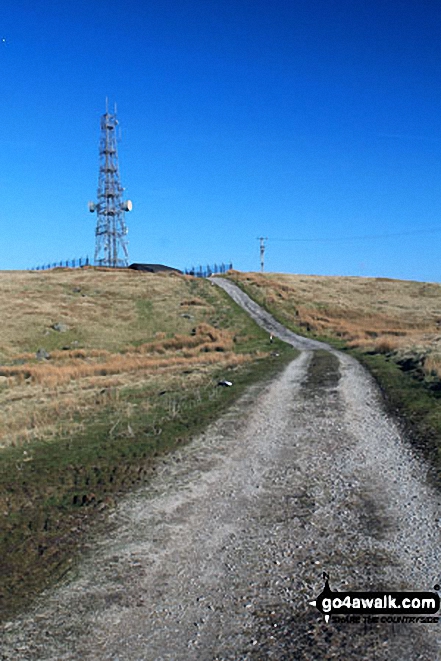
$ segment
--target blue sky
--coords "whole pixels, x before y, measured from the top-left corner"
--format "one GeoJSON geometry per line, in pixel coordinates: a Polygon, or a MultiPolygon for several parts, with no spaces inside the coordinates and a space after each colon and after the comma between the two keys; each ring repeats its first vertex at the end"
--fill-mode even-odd
{"type": "Polygon", "coordinates": [[[119,147],[121,178],[135,209],[127,216],[130,261],[159,262],[180,267],[231,260],[239,270],[259,270],[259,236],[268,237],[265,270],[297,273],[380,276],[433,281],[441,281],[441,4],[435,0],[217,0],[166,0],[148,3],[104,1],[39,3],[19,0],[3,5],[0,15],[0,168],[1,222],[0,269],[16,269],[94,254],[96,216],[87,211],[88,199],[95,199],[98,179],[99,119],[105,108],[105,98],[117,103],[122,137],[119,147]]]}

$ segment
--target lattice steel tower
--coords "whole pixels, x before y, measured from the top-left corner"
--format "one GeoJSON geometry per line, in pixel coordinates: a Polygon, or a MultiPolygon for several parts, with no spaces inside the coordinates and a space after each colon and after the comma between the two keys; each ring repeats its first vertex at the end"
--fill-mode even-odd
{"type": "Polygon", "coordinates": [[[89,202],[89,211],[97,213],[96,238],[94,262],[97,266],[116,267],[128,267],[128,241],[126,237],[128,232],[125,222],[125,212],[133,209],[131,200],[123,201],[123,188],[120,181],[117,148],[117,138],[116,131],[118,123],[116,116],[116,103],[113,114],[109,112],[106,98],[106,112],[102,115],[100,124],[101,134],[99,154],[100,159],[97,203],[89,202]]]}

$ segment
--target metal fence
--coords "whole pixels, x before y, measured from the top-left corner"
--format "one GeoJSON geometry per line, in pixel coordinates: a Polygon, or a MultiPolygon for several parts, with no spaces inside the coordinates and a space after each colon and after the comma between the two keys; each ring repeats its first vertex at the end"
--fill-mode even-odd
{"type": "MultiPolygon", "coordinates": [[[[189,268],[184,269],[184,274],[204,278],[210,277],[211,275],[218,274],[222,274],[233,268],[233,264],[231,262],[226,264],[224,263],[204,266],[200,265],[197,267],[193,266],[189,268]]],[[[91,264],[89,257],[81,258],[45,264],[34,267],[29,270],[33,271],[41,271],[59,268],[82,268],[91,264]]]]}
{"type": "Polygon", "coordinates": [[[91,265],[90,264],[89,257],[83,258],[62,261],[54,263],[50,263],[31,268],[30,270],[35,271],[39,271],[52,269],[57,268],[80,268],[91,265]]]}
{"type": "Polygon", "coordinates": [[[221,274],[225,273],[229,270],[233,269],[233,265],[230,261],[230,263],[215,264],[212,266],[208,265],[205,267],[201,266],[188,268],[184,269],[184,274],[193,276],[198,277],[205,278],[215,274],[221,274]]]}

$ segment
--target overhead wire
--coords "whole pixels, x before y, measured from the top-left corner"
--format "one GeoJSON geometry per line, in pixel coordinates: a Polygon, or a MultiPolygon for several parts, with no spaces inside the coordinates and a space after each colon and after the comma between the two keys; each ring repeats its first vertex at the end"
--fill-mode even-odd
{"type": "Polygon", "coordinates": [[[412,230],[403,232],[389,233],[374,235],[353,236],[341,237],[318,238],[314,237],[310,238],[286,238],[268,237],[268,241],[285,242],[334,242],[357,241],[373,240],[398,237],[441,232],[441,227],[436,228],[429,228],[418,230],[412,230]]]}

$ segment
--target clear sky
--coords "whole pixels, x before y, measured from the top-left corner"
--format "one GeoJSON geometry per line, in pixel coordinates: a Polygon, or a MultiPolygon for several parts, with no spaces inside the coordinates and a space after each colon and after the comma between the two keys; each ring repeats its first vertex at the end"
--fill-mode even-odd
{"type": "Polygon", "coordinates": [[[259,270],[259,236],[268,237],[265,270],[296,273],[380,276],[441,282],[441,3],[436,0],[153,0],[149,2],[16,0],[2,4],[0,15],[0,177],[1,213],[0,269],[17,269],[94,254],[96,216],[89,213],[86,202],[96,199],[100,115],[105,111],[105,97],[117,104],[122,135],[119,150],[121,178],[135,209],[127,216],[130,261],[157,262],[182,267],[231,260],[239,270],[259,270]]]}

